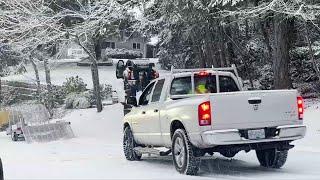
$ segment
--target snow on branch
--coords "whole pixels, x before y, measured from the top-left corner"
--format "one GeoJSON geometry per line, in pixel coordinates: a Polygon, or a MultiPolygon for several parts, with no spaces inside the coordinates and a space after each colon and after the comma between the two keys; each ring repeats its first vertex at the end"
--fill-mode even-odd
{"type": "Polygon", "coordinates": [[[72,38],[78,41],[80,40],[82,44],[92,43],[92,39],[98,34],[108,35],[113,33],[117,33],[117,27],[127,16],[127,8],[126,4],[119,4],[116,0],[102,1],[95,1],[81,6],[81,10],[77,11],[70,9],[63,8],[59,12],[52,9],[42,0],[0,0],[0,26],[2,27],[0,30],[0,42],[5,43],[9,43],[18,51],[31,51],[35,49],[40,45],[45,45],[59,41],[70,41],[72,38]]]}
{"type": "Polygon", "coordinates": [[[320,5],[314,4],[307,4],[303,1],[293,0],[286,1],[282,0],[273,0],[271,1],[266,2],[259,4],[261,5],[251,7],[237,8],[237,10],[224,10],[217,12],[214,13],[214,16],[218,18],[225,17],[233,16],[234,17],[238,17],[239,19],[254,18],[264,15],[270,12],[274,12],[288,15],[288,16],[300,18],[303,20],[308,21],[314,21],[320,14],[320,5]]]}

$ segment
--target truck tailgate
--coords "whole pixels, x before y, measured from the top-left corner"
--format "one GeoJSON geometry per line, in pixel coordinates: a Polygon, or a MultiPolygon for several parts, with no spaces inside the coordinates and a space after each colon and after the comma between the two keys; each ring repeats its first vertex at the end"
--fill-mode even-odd
{"type": "Polygon", "coordinates": [[[210,97],[212,116],[212,129],[249,129],[269,127],[274,127],[284,125],[289,125],[302,124],[302,120],[299,120],[298,116],[297,99],[297,90],[272,90],[270,91],[247,91],[227,93],[212,94],[210,97]]]}

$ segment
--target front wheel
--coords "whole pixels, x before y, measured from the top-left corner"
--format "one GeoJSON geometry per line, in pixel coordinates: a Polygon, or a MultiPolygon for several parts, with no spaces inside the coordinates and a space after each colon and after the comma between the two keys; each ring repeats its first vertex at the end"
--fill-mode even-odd
{"type": "Polygon", "coordinates": [[[288,154],[288,150],[282,150],[280,151],[274,148],[275,149],[257,150],[256,149],[256,154],[261,166],[269,168],[281,168],[285,163],[287,159],[288,154]]]}
{"type": "Polygon", "coordinates": [[[182,174],[191,175],[195,175],[198,173],[200,166],[201,160],[199,159],[201,158],[196,156],[196,150],[190,142],[184,129],[177,129],[174,133],[172,140],[172,152],[174,165],[177,171],[182,174]]]}
{"type": "Polygon", "coordinates": [[[123,146],[124,154],[127,160],[131,161],[135,161],[140,160],[142,155],[137,154],[134,149],[137,145],[135,141],[131,130],[130,127],[126,127],[124,131],[123,146]]]}
{"type": "Polygon", "coordinates": [[[0,158],[0,180],[4,180],[3,167],[2,161],[0,158]]]}

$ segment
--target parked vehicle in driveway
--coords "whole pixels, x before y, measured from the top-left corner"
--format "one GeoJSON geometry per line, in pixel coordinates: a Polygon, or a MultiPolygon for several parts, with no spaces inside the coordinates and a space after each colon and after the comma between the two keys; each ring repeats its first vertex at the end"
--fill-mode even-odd
{"type": "Polygon", "coordinates": [[[112,93],[112,103],[114,104],[119,103],[119,98],[118,94],[116,90],[113,90],[112,93]]]}
{"type": "Polygon", "coordinates": [[[142,91],[153,79],[157,78],[159,74],[158,73],[154,68],[155,64],[151,63],[149,59],[140,58],[140,59],[127,60],[125,64],[123,60],[119,60],[116,67],[116,75],[117,79],[118,79],[122,78],[123,80],[125,93],[125,101],[129,97],[133,96],[134,97],[136,96],[138,91],[142,91]]]}
{"type": "Polygon", "coordinates": [[[199,169],[202,156],[218,152],[226,157],[234,157],[238,152],[255,150],[258,160],[262,166],[270,168],[280,168],[285,164],[289,149],[293,148],[292,141],[304,138],[307,129],[303,124],[303,100],[296,90],[243,91],[240,79],[234,65],[230,68],[219,68],[184,70],[172,70],[171,74],[152,81],[144,90],[138,102],[134,98],[130,99],[132,110],[124,116],[124,134],[123,147],[126,160],[139,160],[144,153],[162,155],[172,154],[174,165],[178,172],[189,175],[196,175],[199,169]],[[169,151],[161,152],[154,147],[166,147],[169,151]]]}

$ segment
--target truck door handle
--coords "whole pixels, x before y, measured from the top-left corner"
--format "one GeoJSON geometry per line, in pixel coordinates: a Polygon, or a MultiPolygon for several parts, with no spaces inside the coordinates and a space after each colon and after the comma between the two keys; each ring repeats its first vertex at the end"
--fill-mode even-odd
{"type": "Polygon", "coordinates": [[[154,110],[155,114],[156,113],[160,111],[157,109],[154,110]]]}
{"type": "Polygon", "coordinates": [[[146,114],[146,112],[144,111],[142,111],[142,114],[146,114]]]}
{"type": "Polygon", "coordinates": [[[261,98],[257,98],[259,97],[255,98],[252,98],[248,99],[248,103],[251,104],[261,104],[262,101],[261,98]]]}

